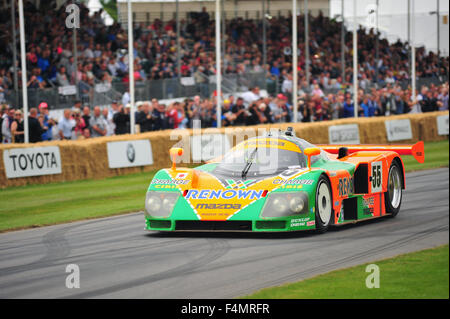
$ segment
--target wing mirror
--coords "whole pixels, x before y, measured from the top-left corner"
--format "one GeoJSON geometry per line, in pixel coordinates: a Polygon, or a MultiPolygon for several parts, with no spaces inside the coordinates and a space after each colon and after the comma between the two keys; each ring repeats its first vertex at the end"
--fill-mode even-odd
{"type": "Polygon", "coordinates": [[[177,157],[178,157],[183,155],[184,151],[182,148],[171,148],[169,151],[170,156],[172,161],[172,170],[176,171],[176,161],[177,157]]]}
{"type": "Polygon", "coordinates": [[[316,147],[312,147],[304,149],[304,153],[308,158],[308,167],[311,171],[311,157],[313,156],[320,155],[320,149],[316,147]]]}

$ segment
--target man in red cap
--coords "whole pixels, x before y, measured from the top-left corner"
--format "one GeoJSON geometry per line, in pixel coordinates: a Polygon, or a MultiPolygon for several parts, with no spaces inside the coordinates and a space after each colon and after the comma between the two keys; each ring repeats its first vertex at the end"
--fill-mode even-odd
{"type": "Polygon", "coordinates": [[[48,121],[49,110],[48,109],[48,104],[45,102],[41,102],[38,106],[39,112],[39,116],[42,115],[44,116],[45,121],[48,121]]]}

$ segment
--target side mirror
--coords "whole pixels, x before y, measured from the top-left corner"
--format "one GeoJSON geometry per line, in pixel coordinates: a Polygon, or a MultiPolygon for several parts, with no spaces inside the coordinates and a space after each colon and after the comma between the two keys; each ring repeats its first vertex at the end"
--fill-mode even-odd
{"type": "Polygon", "coordinates": [[[183,155],[184,151],[182,148],[171,148],[169,151],[170,156],[172,161],[172,170],[176,170],[176,158],[183,155]]]}
{"type": "Polygon", "coordinates": [[[313,156],[320,155],[320,149],[316,147],[310,147],[312,148],[308,148],[304,149],[304,153],[308,158],[308,168],[311,169],[311,157],[313,156]]]}

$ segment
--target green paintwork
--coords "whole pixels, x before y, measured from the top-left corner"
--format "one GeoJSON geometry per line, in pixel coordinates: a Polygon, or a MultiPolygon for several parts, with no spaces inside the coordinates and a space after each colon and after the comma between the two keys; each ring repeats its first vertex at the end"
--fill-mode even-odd
{"type": "MultiPolygon", "coordinates": [[[[260,215],[268,196],[256,200],[233,215],[229,219],[230,221],[245,220],[251,220],[253,225],[252,230],[257,232],[260,231],[270,232],[306,230],[315,229],[315,224],[308,225],[308,222],[312,223],[315,222],[315,201],[317,182],[321,174],[326,174],[327,171],[347,170],[352,177],[355,170],[355,164],[334,160],[328,160],[320,159],[311,166],[317,168],[294,179],[296,180],[311,180],[315,181],[311,185],[304,184],[298,187],[289,187],[289,185],[284,185],[277,188],[269,193],[278,193],[299,191],[308,193],[308,210],[304,214],[278,218],[262,218],[260,215]],[[278,222],[285,222],[285,227],[279,228],[268,228],[266,224],[261,228],[256,227],[265,221],[278,222]]],[[[171,215],[167,218],[162,218],[146,217],[146,228],[149,230],[156,230],[171,231],[175,230],[175,224],[176,220],[199,220],[199,218],[191,206],[175,185],[168,185],[167,188],[156,188],[154,184],[150,184],[147,191],[157,191],[180,192],[180,196],[175,205],[171,215]],[[170,228],[160,228],[150,227],[150,220],[167,220],[172,221],[170,228]]],[[[358,219],[364,219],[373,217],[364,212],[366,207],[361,195],[357,195],[358,219]]],[[[211,163],[198,166],[195,170],[199,170],[204,172],[209,173],[215,169],[217,164],[211,163]]],[[[155,174],[154,179],[158,179],[167,180],[172,179],[165,170],[160,170],[155,174]]],[[[341,215],[336,223],[344,223],[341,215]]]]}

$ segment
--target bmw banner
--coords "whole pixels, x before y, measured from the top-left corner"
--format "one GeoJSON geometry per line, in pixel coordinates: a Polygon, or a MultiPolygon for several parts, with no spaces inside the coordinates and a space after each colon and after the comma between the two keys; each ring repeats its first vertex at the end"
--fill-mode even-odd
{"type": "Polygon", "coordinates": [[[149,140],[129,140],[131,141],[109,142],[107,144],[107,149],[109,168],[116,168],[131,167],[151,165],[153,164],[153,158],[152,153],[151,144],[149,140]]]}

